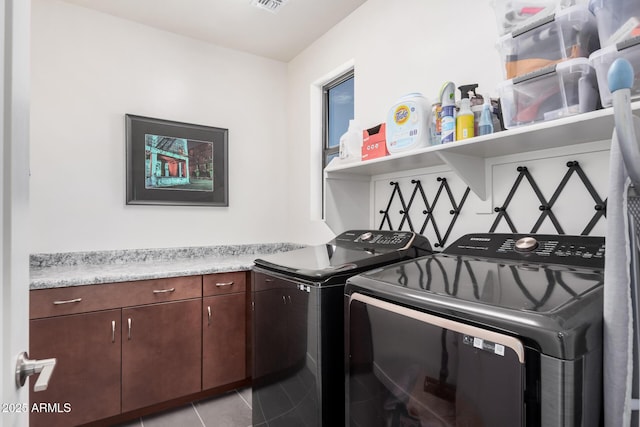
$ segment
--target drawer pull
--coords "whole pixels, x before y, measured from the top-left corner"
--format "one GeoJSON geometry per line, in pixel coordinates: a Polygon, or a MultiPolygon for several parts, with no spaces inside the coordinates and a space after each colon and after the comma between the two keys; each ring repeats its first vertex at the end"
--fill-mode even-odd
{"type": "Polygon", "coordinates": [[[208,324],[210,327],[211,323],[211,318],[212,314],[211,307],[209,306],[207,307],[208,315],[208,324]]]}
{"type": "Polygon", "coordinates": [[[112,339],[112,343],[115,343],[115,337],[116,321],[112,321],[111,324],[112,339]]]}
{"type": "Polygon", "coordinates": [[[128,340],[131,340],[131,336],[132,320],[131,318],[128,318],[127,323],[128,321],[128,340]]]}
{"type": "Polygon", "coordinates": [[[156,294],[166,293],[170,293],[175,291],[175,288],[168,288],[170,289],[153,290],[153,293],[156,294]]]}
{"type": "Polygon", "coordinates": [[[75,299],[59,301],[53,301],[53,304],[56,305],[60,305],[72,303],[78,303],[82,301],[82,298],[77,298],[75,299]]]}
{"type": "Polygon", "coordinates": [[[232,281],[228,282],[220,282],[215,284],[216,287],[233,286],[234,284],[234,282],[232,281]]]}

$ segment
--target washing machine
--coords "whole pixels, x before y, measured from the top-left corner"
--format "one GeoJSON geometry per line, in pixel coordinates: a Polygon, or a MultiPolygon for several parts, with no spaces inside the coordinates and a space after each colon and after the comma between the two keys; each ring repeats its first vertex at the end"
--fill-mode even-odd
{"type": "Polygon", "coordinates": [[[459,239],[442,252],[363,273],[348,279],[345,289],[346,367],[346,418],[348,425],[366,427],[420,427],[469,426],[506,427],[528,426],[555,427],[597,426],[601,424],[602,378],[602,325],[604,266],[604,237],[554,235],[471,234],[459,239]]]}
{"type": "Polygon", "coordinates": [[[256,260],[252,273],[252,415],[254,426],[279,426],[302,427],[324,426],[337,427],[344,425],[344,385],[345,377],[344,354],[344,288],[347,278],[365,271],[431,253],[431,246],[426,238],[413,232],[393,231],[351,230],[341,234],[326,244],[306,247],[292,251],[274,254],[256,260]]]}

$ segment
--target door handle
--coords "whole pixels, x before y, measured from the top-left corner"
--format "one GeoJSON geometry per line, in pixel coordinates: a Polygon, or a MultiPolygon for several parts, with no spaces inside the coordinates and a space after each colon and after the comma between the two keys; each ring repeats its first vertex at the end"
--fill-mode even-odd
{"type": "Polygon", "coordinates": [[[27,377],[34,374],[38,373],[40,374],[34,386],[34,392],[44,391],[48,388],[48,384],[54,369],[57,362],[55,358],[37,360],[29,359],[27,352],[22,352],[17,359],[15,377],[16,385],[20,387],[24,386],[27,377]]]}
{"type": "Polygon", "coordinates": [[[211,307],[209,306],[207,307],[208,317],[208,326],[212,325],[211,324],[211,318],[212,314],[211,307]]]}
{"type": "Polygon", "coordinates": [[[131,335],[132,323],[132,319],[130,318],[127,319],[128,327],[128,340],[131,340],[131,335]]]}

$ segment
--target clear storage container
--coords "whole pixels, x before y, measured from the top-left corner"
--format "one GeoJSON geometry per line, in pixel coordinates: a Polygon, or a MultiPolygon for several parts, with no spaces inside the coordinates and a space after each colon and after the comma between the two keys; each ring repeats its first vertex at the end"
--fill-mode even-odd
{"type": "Polygon", "coordinates": [[[589,7],[596,18],[601,47],[605,47],[614,45],[622,41],[636,36],[640,36],[640,1],[636,0],[590,0],[589,7]]]}
{"type": "Polygon", "coordinates": [[[595,69],[598,83],[601,100],[603,107],[608,107],[612,105],[612,96],[608,86],[608,74],[609,68],[615,59],[622,57],[626,59],[632,64],[635,74],[633,85],[631,89],[631,99],[634,100],[640,99],[640,36],[638,36],[594,52],[589,58],[591,66],[595,69]]]}
{"type": "Polygon", "coordinates": [[[495,12],[497,25],[499,34],[503,35],[511,32],[520,26],[525,25],[535,20],[541,16],[552,13],[561,8],[569,5],[570,0],[493,0],[492,5],[495,12]]]}
{"type": "Polygon", "coordinates": [[[566,60],[581,57],[587,58],[590,54],[600,48],[595,17],[585,4],[579,4],[542,17],[529,25],[520,27],[515,31],[500,38],[497,45],[504,65],[504,79],[511,79],[566,60]]]}
{"type": "Polygon", "coordinates": [[[595,110],[598,103],[598,91],[595,73],[587,58],[576,58],[537,71],[517,78],[502,82],[498,88],[505,127],[508,129],[539,122],[547,121],[595,110]]]}

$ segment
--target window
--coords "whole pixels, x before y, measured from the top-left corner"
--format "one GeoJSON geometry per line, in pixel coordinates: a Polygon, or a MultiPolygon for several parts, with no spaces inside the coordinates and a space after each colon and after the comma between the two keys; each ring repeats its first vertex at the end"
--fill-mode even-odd
{"type": "Polygon", "coordinates": [[[340,137],[347,131],[350,120],[354,119],[354,71],[351,70],[323,86],[323,152],[322,169],[324,170],[331,160],[339,155],[339,145],[340,137]]]}

